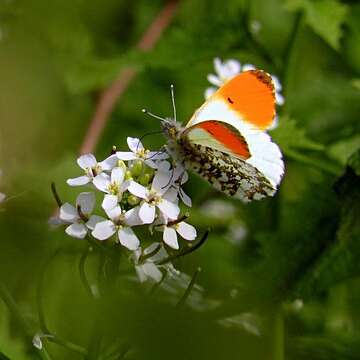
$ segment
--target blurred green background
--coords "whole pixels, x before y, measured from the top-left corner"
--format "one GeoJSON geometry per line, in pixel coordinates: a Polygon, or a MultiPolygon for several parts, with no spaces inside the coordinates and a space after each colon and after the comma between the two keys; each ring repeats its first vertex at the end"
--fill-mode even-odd
{"type": "MultiPolygon", "coordinates": [[[[4,173],[0,181],[0,190],[9,197],[0,207],[0,296],[0,359],[274,359],[360,359],[360,353],[360,42],[360,5],[358,1],[322,0],[280,0],[228,1],[184,0],[177,3],[173,19],[152,50],[146,53],[135,48],[136,43],[167,2],[158,0],[71,0],[0,0],[0,167],[4,173]],[[49,184],[54,181],[63,200],[73,202],[79,190],[67,188],[65,180],[79,173],[75,160],[101,91],[111,83],[122,69],[132,66],[138,73],[112,112],[96,151],[98,159],[106,157],[113,145],[126,149],[126,136],[139,136],[159,129],[159,123],[140,112],[144,106],[163,116],[171,116],[169,84],[175,84],[179,119],[185,122],[203,101],[207,73],[213,72],[213,57],[234,58],[244,63],[250,63],[280,77],[286,104],[279,109],[280,125],[270,133],[285,154],[286,173],[279,192],[274,198],[245,205],[212,191],[209,185],[193,176],[185,188],[194,200],[191,221],[201,232],[211,227],[209,239],[199,250],[177,261],[174,266],[191,276],[199,266],[202,270],[185,306],[175,307],[190,279],[153,290],[150,284],[139,284],[124,255],[120,260],[123,273],[110,277],[103,290],[104,296],[95,301],[86,292],[79,274],[79,261],[88,244],[65,236],[63,229],[52,229],[47,223],[55,207],[49,184]],[[32,336],[46,330],[57,335],[59,344],[43,339],[46,351],[39,351],[32,346],[32,336]]],[[[95,249],[87,261],[86,270],[95,284],[101,255],[95,249]]],[[[165,143],[162,135],[147,137],[144,144],[153,149],[165,143]]]]}

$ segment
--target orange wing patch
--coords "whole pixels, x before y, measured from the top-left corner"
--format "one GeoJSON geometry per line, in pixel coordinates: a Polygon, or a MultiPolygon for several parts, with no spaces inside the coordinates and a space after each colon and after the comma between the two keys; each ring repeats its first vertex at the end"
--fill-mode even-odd
{"type": "Polygon", "coordinates": [[[230,108],[240,113],[244,120],[253,124],[262,129],[268,128],[273,122],[275,115],[275,89],[270,75],[261,70],[251,70],[243,72],[223,85],[214,95],[214,97],[220,97],[227,102],[230,108]]]}
{"type": "Polygon", "coordinates": [[[207,132],[226,148],[236,155],[244,159],[248,159],[250,157],[250,153],[246,142],[244,138],[239,132],[239,131],[232,126],[226,123],[218,121],[212,120],[200,122],[191,128],[201,128],[207,132]]]}

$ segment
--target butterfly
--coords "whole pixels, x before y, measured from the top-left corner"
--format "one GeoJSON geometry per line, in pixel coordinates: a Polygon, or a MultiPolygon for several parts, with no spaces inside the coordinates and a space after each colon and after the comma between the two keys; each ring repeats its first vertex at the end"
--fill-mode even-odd
{"type": "Polygon", "coordinates": [[[162,119],[161,123],[163,132],[167,138],[166,150],[176,162],[181,164],[186,169],[194,171],[210,183],[217,189],[229,195],[247,202],[275,195],[284,173],[284,164],[281,151],[266,132],[273,125],[276,113],[275,108],[275,89],[270,75],[261,70],[250,70],[241,73],[228,81],[213,94],[193,115],[185,127],[176,121],[176,111],[173,95],[174,119],[162,119]]]}

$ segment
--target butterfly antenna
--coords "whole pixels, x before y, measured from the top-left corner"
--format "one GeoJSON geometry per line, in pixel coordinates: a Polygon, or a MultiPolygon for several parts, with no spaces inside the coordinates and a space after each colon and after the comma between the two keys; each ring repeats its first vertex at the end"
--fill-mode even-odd
{"type": "Polygon", "coordinates": [[[171,91],[171,95],[173,110],[174,120],[177,121],[177,115],[176,110],[175,99],[174,90],[174,86],[172,83],[170,87],[171,91]]]}
{"type": "Polygon", "coordinates": [[[152,113],[146,109],[142,109],[142,112],[152,117],[162,121],[167,121],[166,119],[152,113]]]}

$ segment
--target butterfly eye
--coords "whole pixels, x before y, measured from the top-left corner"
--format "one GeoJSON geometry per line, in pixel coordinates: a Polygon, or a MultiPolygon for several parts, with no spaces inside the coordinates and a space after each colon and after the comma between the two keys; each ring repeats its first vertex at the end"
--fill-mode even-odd
{"type": "Polygon", "coordinates": [[[232,104],[235,102],[229,97],[228,96],[227,101],[232,104]]]}

